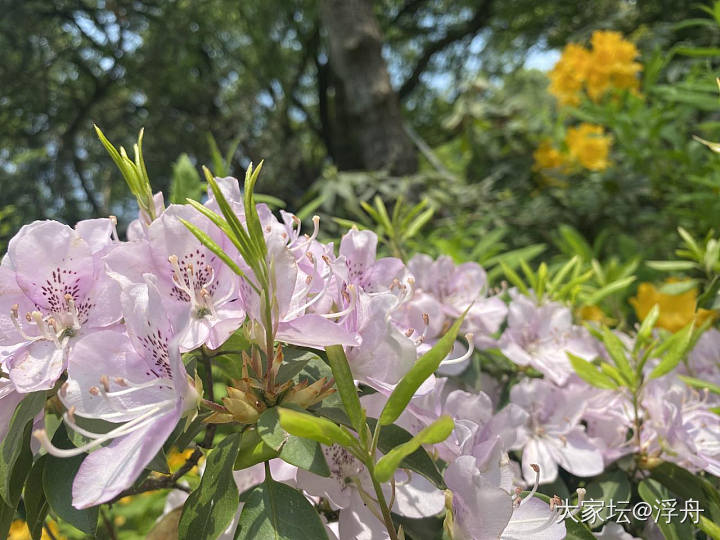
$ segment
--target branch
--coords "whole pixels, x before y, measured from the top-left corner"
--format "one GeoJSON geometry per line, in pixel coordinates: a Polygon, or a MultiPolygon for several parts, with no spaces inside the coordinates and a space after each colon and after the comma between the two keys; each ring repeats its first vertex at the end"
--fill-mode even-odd
{"type": "Polygon", "coordinates": [[[480,30],[486,26],[491,14],[492,0],[483,0],[472,18],[449,28],[443,37],[428,43],[420,55],[410,75],[402,84],[397,93],[400,99],[407,97],[415,88],[418,85],[421,74],[425,71],[433,56],[450,45],[468,36],[477,34],[480,30]]]}

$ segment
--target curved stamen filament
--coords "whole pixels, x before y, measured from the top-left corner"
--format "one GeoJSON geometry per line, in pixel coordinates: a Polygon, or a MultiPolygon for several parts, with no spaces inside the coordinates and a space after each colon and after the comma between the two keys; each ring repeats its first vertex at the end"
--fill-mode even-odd
{"type": "Polygon", "coordinates": [[[357,292],[355,286],[351,284],[348,288],[350,299],[348,306],[344,309],[340,311],[335,313],[321,314],[321,317],[329,319],[337,318],[339,319],[343,317],[352,313],[355,307],[357,296],[357,292]]]}
{"type": "Polygon", "coordinates": [[[442,366],[455,365],[463,362],[470,358],[474,351],[475,347],[473,340],[473,333],[468,333],[464,336],[468,343],[468,350],[461,356],[457,358],[444,360],[439,364],[442,366]]]}
{"type": "Polygon", "coordinates": [[[531,467],[535,473],[535,478],[533,486],[531,490],[528,495],[521,499],[519,503],[519,507],[523,504],[529,499],[534,496],[537,490],[539,485],[540,475],[540,467],[536,464],[530,464],[531,467]]]}
{"type": "MultiPolygon", "coordinates": [[[[93,441],[83,446],[72,449],[62,449],[55,447],[49,439],[45,430],[35,430],[34,435],[39,441],[42,447],[51,455],[58,457],[73,457],[79,455],[96,448],[105,442],[112,439],[129,434],[141,428],[154,421],[154,417],[166,407],[163,402],[136,418],[102,435],[98,435],[93,441]]],[[[70,425],[74,429],[73,425],[77,426],[73,421],[70,425]]],[[[87,433],[91,433],[84,430],[87,433]]]]}

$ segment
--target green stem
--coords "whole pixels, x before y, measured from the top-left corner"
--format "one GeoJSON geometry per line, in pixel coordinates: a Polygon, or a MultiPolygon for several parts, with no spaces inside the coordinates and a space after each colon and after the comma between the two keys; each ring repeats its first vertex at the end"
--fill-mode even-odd
{"type": "Polygon", "coordinates": [[[374,470],[374,466],[372,462],[367,463],[368,468],[379,506],[381,510],[384,522],[387,530],[390,536],[391,540],[399,540],[393,523],[389,507],[388,506],[381,486],[375,477],[374,470]]]}

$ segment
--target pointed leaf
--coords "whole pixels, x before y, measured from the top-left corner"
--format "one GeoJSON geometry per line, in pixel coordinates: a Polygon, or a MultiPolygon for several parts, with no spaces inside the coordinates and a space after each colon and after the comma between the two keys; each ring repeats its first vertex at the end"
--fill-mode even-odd
{"type": "Polygon", "coordinates": [[[330,477],[330,471],[320,445],[315,441],[289,434],[280,425],[277,407],[266,409],[257,421],[257,432],[265,443],[279,453],[279,457],[288,463],[325,477],[330,477]]]}
{"type": "Polygon", "coordinates": [[[266,444],[259,435],[257,429],[251,428],[244,431],[238,453],[233,468],[237,470],[245,469],[262,462],[278,457],[278,452],[266,444]]]}
{"type": "Polygon", "coordinates": [[[279,414],[280,424],[284,430],[299,437],[303,437],[329,446],[333,444],[339,444],[347,448],[354,447],[358,441],[346,430],[327,419],[322,417],[317,417],[310,414],[299,412],[291,409],[280,407],[278,412],[279,414]]]}
{"type": "MultiPolygon", "coordinates": [[[[60,458],[46,455],[42,478],[43,489],[49,505],[54,514],[84,532],[94,536],[97,527],[99,507],[95,507],[79,510],[72,506],[72,485],[76,474],[87,454],[82,454],[77,456],[68,458],[60,458]]],[[[56,431],[51,443],[58,448],[65,449],[70,449],[74,448],[67,435],[65,425],[61,424],[56,431]]]]}
{"type": "Polygon", "coordinates": [[[19,500],[23,483],[32,463],[32,455],[29,449],[29,443],[31,435],[33,418],[43,409],[46,400],[45,391],[29,394],[18,404],[12,417],[6,434],[0,445],[0,497],[12,506],[19,500]]]}
{"type": "Polygon", "coordinates": [[[393,423],[405,409],[411,398],[422,384],[426,380],[435,372],[443,359],[451,352],[460,327],[464,320],[465,313],[454,322],[454,323],[443,337],[411,367],[398,383],[388,399],[379,417],[380,424],[388,425],[393,423]]]}
{"type": "Polygon", "coordinates": [[[395,471],[406,457],[413,453],[424,444],[435,444],[444,441],[452,432],[454,428],[454,423],[451,417],[444,415],[421,431],[409,441],[396,447],[383,456],[375,465],[375,476],[379,482],[388,482],[393,475],[395,471]]]}
{"type": "Polygon", "coordinates": [[[591,385],[603,389],[614,389],[618,388],[618,384],[609,376],[597,370],[593,364],[571,353],[566,352],[569,358],[571,364],[578,376],[591,385]]]}
{"type": "Polygon", "coordinates": [[[327,533],[324,525],[316,511],[304,495],[288,485],[266,478],[266,481],[251,490],[243,496],[244,504],[235,535],[235,540],[251,540],[262,539],[287,540],[308,539],[327,540],[327,533]]]}
{"type": "Polygon", "coordinates": [[[651,372],[649,376],[651,379],[660,377],[672,371],[679,363],[685,355],[690,344],[693,332],[694,322],[691,322],[667,340],[671,345],[662,348],[667,350],[666,351],[660,362],[651,372]]]}
{"type": "Polygon", "coordinates": [[[190,495],[185,503],[178,528],[178,535],[180,539],[194,540],[200,538],[217,538],[227,527],[236,513],[239,501],[239,493],[232,474],[234,463],[238,454],[242,434],[237,432],[227,435],[208,456],[204,473],[199,487],[190,495]]]}
{"type": "Polygon", "coordinates": [[[338,392],[341,398],[347,414],[350,419],[355,430],[359,433],[362,431],[364,422],[362,409],[353,378],[347,359],[342,346],[338,345],[334,345],[326,348],[328,362],[330,365],[338,392]]]}

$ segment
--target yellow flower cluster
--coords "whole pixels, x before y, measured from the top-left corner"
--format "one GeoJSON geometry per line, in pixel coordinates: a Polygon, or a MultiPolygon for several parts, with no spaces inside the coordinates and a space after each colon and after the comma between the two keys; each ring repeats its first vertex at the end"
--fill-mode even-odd
{"type": "Polygon", "coordinates": [[[592,36],[590,49],[571,42],[564,48],[561,58],[550,73],[550,91],[562,105],[577,105],[580,101],[581,94],[584,89],[590,99],[597,102],[610,90],[615,89],[637,91],[639,87],[638,73],[642,70],[642,65],[635,61],[639,53],[634,44],[624,39],[619,32],[607,31],[595,31],[592,36]]]}
{"type": "Polygon", "coordinates": [[[565,164],[565,159],[562,153],[552,145],[552,141],[544,140],[538,147],[533,154],[534,161],[533,170],[538,171],[560,168],[565,164]]]}
{"type": "Polygon", "coordinates": [[[602,126],[587,123],[583,123],[578,126],[568,128],[565,139],[565,143],[567,147],[570,160],[579,164],[583,167],[589,170],[598,171],[606,169],[609,164],[608,156],[610,147],[612,143],[612,137],[604,135],[604,130],[602,126]]]}
{"type": "Polygon", "coordinates": [[[568,128],[565,139],[566,153],[562,152],[553,146],[551,142],[547,140],[542,142],[533,154],[534,161],[533,170],[538,171],[544,171],[561,168],[565,171],[571,167],[579,165],[588,170],[597,171],[606,169],[609,165],[609,153],[612,142],[612,137],[605,134],[602,126],[582,122],[579,126],[568,128]]]}
{"type": "MultiPolygon", "coordinates": [[[[660,292],[653,284],[645,282],[639,285],[637,296],[629,300],[640,320],[644,320],[654,305],[659,305],[659,315],[656,325],[672,332],[676,332],[695,319],[697,324],[701,324],[710,317],[715,317],[715,311],[703,309],[696,309],[697,289],[692,289],[681,294],[672,295],[660,292]]],[[[669,279],[668,284],[678,280],[669,279]]]]}

